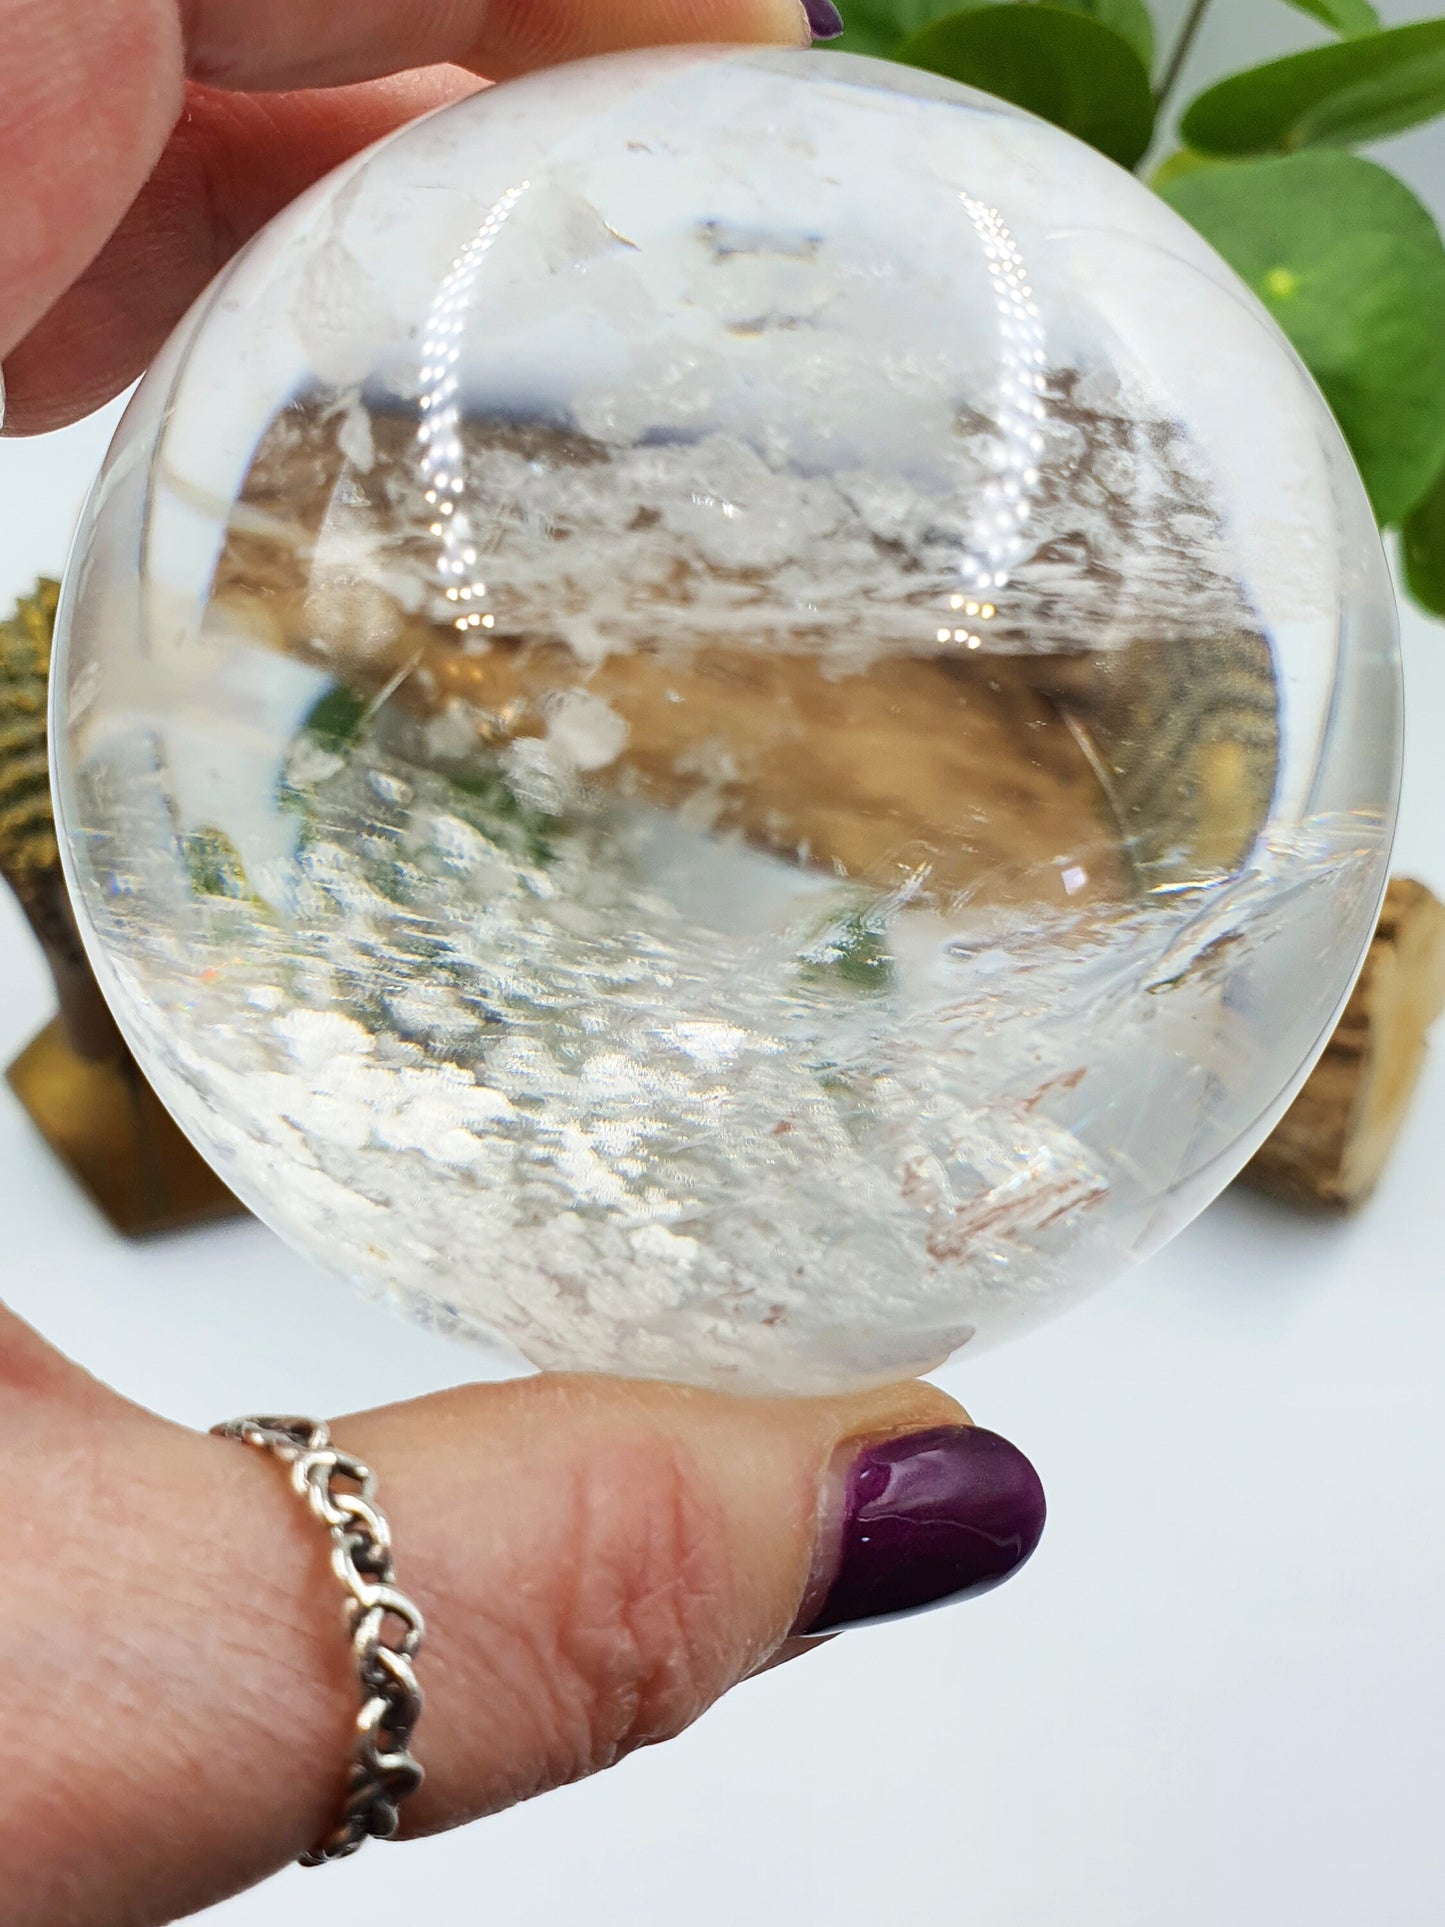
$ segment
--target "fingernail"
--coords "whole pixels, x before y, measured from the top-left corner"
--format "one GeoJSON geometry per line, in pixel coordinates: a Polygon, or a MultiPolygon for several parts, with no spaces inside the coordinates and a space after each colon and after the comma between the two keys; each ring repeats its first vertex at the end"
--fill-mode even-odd
{"type": "Polygon", "coordinates": [[[967,1426],[950,1426],[869,1444],[837,1459],[824,1496],[818,1560],[804,1602],[797,1633],[813,1635],[975,1596],[1001,1584],[1025,1563],[1039,1543],[1047,1513],[1042,1485],[1031,1463],[1010,1442],[991,1432],[967,1426]]]}
{"type": "Polygon", "coordinates": [[[817,41],[838,38],[844,31],[844,21],[836,6],[829,0],[803,0],[803,7],[813,39],[817,41]]]}

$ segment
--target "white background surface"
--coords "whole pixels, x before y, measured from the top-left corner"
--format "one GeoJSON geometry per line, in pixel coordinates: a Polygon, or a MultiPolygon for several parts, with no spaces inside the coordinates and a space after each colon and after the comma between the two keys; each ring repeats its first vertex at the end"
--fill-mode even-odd
{"type": "MultiPolygon", "coordinates": [[[[1324,1226],[1231,1194],[1146,1269],[1053,1328],[950,1377],[975,1414],[1032,1453],[1051,1495],[1052,1519],[1039,1556],[1010,1587],[955,1611],[857,1636],[747,1686],[674,1746],[456,1837],[367,1855],[327,1873],[296,1872],[205,1917],[223,1927],[301,1918],[314,1927],[394,1919],[434,1927],[613,1927],[613,1923],[867,1927],[922,1920],[1004,1927],[1438,1927],[1445,1911],[1445,1485],[1439,1405],[1445,1366],[1445,1216],[1438,1151],[1445,1137],[1445,1049],[1439,1050],[1382,1194],[1358,1222],[1324,1226]]],[[[245,1408],[348,1409],[468,1377],[470,1355],[359,1302],[251,1223],[135,1250],[90,1215],[0,1086],[0,1284],[15,1309],[124,1391],[197,1425],[245,1408]]],[[[56,566],[109,426],[100,420],[36,445],[0,444],[0,600],[56,566]]],[[[1397,865],[1445,890],[1445,629],[1405,616],[1411,745],[1397,865]]],[[[8,899],[0,898],[0,1062],[6,1062],[50,1014],[49,986],[8,899]]],[[[1219,0],[1194,70],[1200,78],[1291,42],[1298,20],[1266,0],[1219,0]]],[[[1445,212],[1445,146],[1435,134],[1395,143],[1388,156],[1445,212]]],[[[1432,9],[1387,6],[1393,20],[1432,9]]]]}

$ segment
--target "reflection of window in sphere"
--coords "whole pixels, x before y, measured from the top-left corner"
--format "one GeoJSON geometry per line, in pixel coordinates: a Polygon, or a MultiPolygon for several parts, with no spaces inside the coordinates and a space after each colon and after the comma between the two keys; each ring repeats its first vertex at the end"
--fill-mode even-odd
{"type": "Polygon", "coordinates": [[[1398,756],[1390,587],[1364,497],[1326,410],[1262,312],[1199,239],[1130,177],[1042,123],[923,74],[841,57],[688,49],[600,61],[510,84],[414,126],[322,185],[262,236],[191,317],[133,404],[87,519],[62,627],[60,791],[77,894],[120,1018],[168,1103],[240,1192],[303,1248],[442,1324],[505,1340],[534,1362],[809,1391],[894,1376],[1015,1329],[1108,1278],[1183,1222],[1244,1161],[1331,1022],[1368,936],[1384,873],[1398,756]]]}

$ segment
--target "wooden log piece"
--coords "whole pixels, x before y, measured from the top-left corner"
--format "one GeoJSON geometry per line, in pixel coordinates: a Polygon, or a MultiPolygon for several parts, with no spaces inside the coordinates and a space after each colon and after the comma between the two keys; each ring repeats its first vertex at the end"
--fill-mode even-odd
{"type": "Polygon", "coordinates": [[[1398,877],[1390,883],[1379,925],[1359,980],[1330,1043],[1290,1109],[1241,1176],[1254,1188],[1306,1208],[1349,1211],[1364,1203],[1379,1181],[1406,1115],[1425,1056],[1429,1029],[1445,1007],[1445,906],[1420,882],[1398,877]]]}
{"type": "MultiPolygon", "coordinates": [[[[1173,560],[1169,589],[1156,592],[1158,632],[1106,624],[1108,647],[1026,647],[1027,622],[1005,623],[1015,601],[1047,632],[1060,625],[1058,578],[1094,599],[1114,580],[1081,532],[1045,545],[1013,584],[990,643],[975,650],[943,628],[917,636],[917,576],[880,548],[876,568],[891,590],[817,615],[759,565],[721,571],[743,616],[723,622],[701,592],[697,560],[679,538],[670,566],[626,576],[627,542],[658,524],[652,508],[614,539],[618,576],[567,559],[609,498],[610,451],[567,430],[479,419],[458,425],[457,462],[473,479],[474,536],[487,580],[486,627],[460,636],[414,487],[416,420],[380,411],[367,416],[360,467],[339,414],[298,401],[274,421],[256,450],[219,557],[208,618],[225,632],[325,669],[354,691],[404,713],[469,717],[480,745],[544,735],[558,700],[584,687],[621,726],[626,748],[590,769],[592,782],[707,821],[806,864],[886,891],[915,876],[927,899],[1059,904],[1065,874],[1074,903],[1129,903],[1157,883],[1231,868],[1266,820],[1277,771],[1279,694],[1270,648],[1201,534],[1173,560]],[[623,612],[634,641],[585,664],[562,637],[564,612],[588,617],[590,600],[623,612]],[[554,484],[558,519],[523,516],[492,470],[509,462],[513,491],[554,484]],[[858,624],[875,643],[857,662],[830,659],[828,645],[858,624]]],[[[1102,432],[1088,421],[1077,431],[1085,447],[1102,432]]],[[[1169,551],[1165,532],[1154,528],[1152,553],[1169,551]]],[[[1084,481],[1055,475],[1062,497],[1084,481]]]]}

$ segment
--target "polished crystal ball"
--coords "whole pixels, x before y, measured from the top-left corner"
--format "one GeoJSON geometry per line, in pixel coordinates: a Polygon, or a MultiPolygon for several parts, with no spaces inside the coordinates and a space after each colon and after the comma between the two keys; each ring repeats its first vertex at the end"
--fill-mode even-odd
{"type": "Polygon", "coordinates": [[[74,896],[103,982],[138,1057],[185,1128],[246,1202],[319,1262],[530,1363],[808,1393],[911,1374],[1057,1311],[1154,1248],[1221,1188],[1256,1146],[1327,1035],[1367,943],[1384,880],[1398,772],[1398,686],[1391,586],[1364,493],[1322,400],[1263,311],[1208,247],[1139,182],[1040,120],[929,75],[844,55],[692,48],[598,60],[501,86],[417,124],[337,172],[272,224],[197,305],[131,404],[88,512],[67,589],[56,682],[59,788],[74,896]]]}

